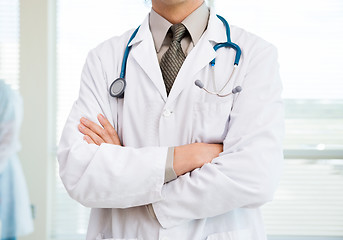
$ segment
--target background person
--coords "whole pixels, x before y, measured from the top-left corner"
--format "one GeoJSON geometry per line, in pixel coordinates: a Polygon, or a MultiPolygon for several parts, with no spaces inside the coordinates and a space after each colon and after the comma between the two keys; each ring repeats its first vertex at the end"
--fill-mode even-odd
{"type": "Polygon", "coordinates": [[[17,152],[20,150],[19,135],[22,116],[22,102],[18,93],[13,90],[0,79],[0,207],[1,231],[1,240],[14,240],[19,236],[25,235],[31,233],[33,230],[33,223],[29,198],[26,184],[20,162],[17,156],[17,152]]]}

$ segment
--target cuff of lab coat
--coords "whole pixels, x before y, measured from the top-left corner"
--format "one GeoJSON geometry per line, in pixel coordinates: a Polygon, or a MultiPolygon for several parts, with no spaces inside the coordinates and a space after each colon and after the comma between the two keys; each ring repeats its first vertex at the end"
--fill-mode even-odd
{"type": "Polygon", "coordinates": [[[174,147],[169,147],[168,150],[166,163],[165,170],[165,176],[164,183],[166,183],[173,180],[177,178],[177,176],[173,168],[174,154],[174,147]]]}
{"type": "MultiPolygon", "coordinates": [[[[174,154],[174,147],[169,147],[168,150],[167,154],[167,158],[165,168],[165,176],[164,183],[166,183],[173,180],[177,178],[177,176],[173,168],[174,154]]],[[[152,218],[157,219],[156,215],[152,206],[152,204],[147,204],[149,205],[146,205],[148,211],[152,218]]]]}

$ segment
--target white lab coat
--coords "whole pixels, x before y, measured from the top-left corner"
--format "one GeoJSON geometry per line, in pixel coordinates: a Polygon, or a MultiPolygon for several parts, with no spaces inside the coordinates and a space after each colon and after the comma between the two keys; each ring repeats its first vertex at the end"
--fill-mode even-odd
{"type": "Polygon", "coordinates": [[[85,206],[92,208],[87,236],[87,240],[104,239],[139,239],[150,240],[159,239],[182,240],[266,240],[261,214],[259,207],[273,198],[282,165],[283,107],[280,95],[282,87],[279,77],[276,48],[269,43],[237,27],[231,26],[231,39],[242,48],[242,57],[238,68],[226,91],[238,85],[244,89],[241,93],[222,98],[208,94],[193,84],[199,78],[208,88],[212,90],[212,72],[208,63],[216,56],[215,76],[218,89],[225,84],[233,68],[234,50],[221,48],[217,53],[212,49],[215,43],[226,41],[225,27],[211,8],[208,28],[196,46],[187,57],[167,97],[150,30],[147,16],[132,43],[132,48],[128,59],[126,76],[127,86],[124,99],[119,100],[110,96],[108,90],[111,83],[119,76],[124,50],[132,31],[106,41],[90,52],[82,73],[79,97],[74,104],[64,129],[58,152],[61,178],[70,196],[85,206]],[[195,142],[224,143],[224,151],[209,164],[179,177],[164,185],[165,164],[168,146],[176,146],[195,142]],[[116,128],[124,147],[108,144],[95,145],[86,143],[78,129],[79,119],[83,116],[97,122],[96,115],[102,112],[116,128]],[[147,204],[152,204],[157,220],[148,212],[147,204]]]}

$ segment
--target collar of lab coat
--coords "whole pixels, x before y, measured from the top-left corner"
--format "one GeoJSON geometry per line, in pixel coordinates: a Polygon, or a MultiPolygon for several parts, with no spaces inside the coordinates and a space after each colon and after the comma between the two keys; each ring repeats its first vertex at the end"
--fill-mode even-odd
{"type": "Polygon", "coordinates": [[[175,80],[168,97],[167,96],[165,86],[159,65],[157,55],[151,53],[156,53],[152,36],[149,26],[149,15],[145,18],[136,36],[129,45],[134,49],[130,52],[130,56],[134,58],[138,64],[144,71],[152,81],[159,92],[166,105],[173,102],[185,88],[185,87],[195,83],[193,81],[193,76],[209,64],[212,59],[216,57],[216,53],[213,48],[215,43],[224,42],[226,41],[226,34],[225,27],[221,21],[217,17],[213,7],[210,10],[210,16],[208,26],[200,40],[187,57],[180,70],[175,80]]]}
{"type": "MultiPolygon", "coordinates": [[[[210,7],[210,13],[209,22],[207,28],[202,37],[206,37],[209,41],[213,41],[214,43],[225,42],[226,42],[226,36],[225,27],[221,21],[217,18],[216,13],[214,7],[210,7]],[[218,30],[222,28],[224,30],[218,30]]],[[[149,26],[149,14],[148,14],[142,23],[140,28],[135,37],[131,42],[129,46],[139,43],[144,40],[150,39],[152,37],[151,34],[149,26]]]]}

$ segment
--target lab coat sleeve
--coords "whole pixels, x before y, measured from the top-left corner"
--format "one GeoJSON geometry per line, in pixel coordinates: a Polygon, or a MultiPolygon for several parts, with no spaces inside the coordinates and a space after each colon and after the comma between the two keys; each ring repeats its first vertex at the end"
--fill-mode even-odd
{"type": "Polygon", "coordinates": [[[282,144],[284,128],[284,112],[281,97],[282,88],[278,70],[277,53],[276,48],[270,45],[257,53],[250,59],[247,72],[242,83],[243,90],[235,100],[230,116],[229,127],[223,146],[223,152],[209,164],[205,164],[202,168],[194,170],[165,185],[162,192],[163,200],[153,203],[153,209],[162,227],[169,228],[191,220],[211,217],[223,214],[238,208],[251,208],[258,207],[269,201],[271,201],[281,173],[283,158],[282,144]]]}
{"type": "Polygon", "coordinates": [[[112,114],[110,104],[115,104],[116,99],[108,97],[108,92],[107,85],[101,62],[95,50],[89,53],[82,73],[79,97],[73,106],[64,128],[59,146],[58,153],[60,176],[67,191],[71,197],[87,207],[98,208],[125,208],[142,205],[161,200],[161,189],[164,183],[164,174],[168,148],[166,147],[147,147],[141,148],[125,147],[109,144],[102,144],[98,146],[94,144],[88,144],[83,140],[83,136],[78,129],[78,125],[81,117],[85,117],[99,124],[96,118],[99,113],[104,114],[112,124],[116,124],[115,120],[111,117],[117,113],[112,114]]]}

